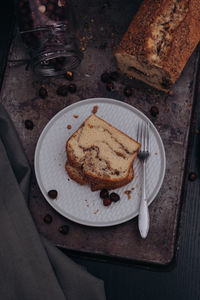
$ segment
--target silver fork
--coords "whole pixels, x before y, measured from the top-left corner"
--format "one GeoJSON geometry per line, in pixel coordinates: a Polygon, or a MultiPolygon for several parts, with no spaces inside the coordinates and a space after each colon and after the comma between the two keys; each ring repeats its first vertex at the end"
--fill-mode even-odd
{"type": "Polygon", "coordinates": [[[144,122],[138,124],[137,135],[137,141],[141,144],[141,148],[138,154],[138,156],[142,163],[143,167],[143,179],[141,201],[140,200],[139,212],[138,225],[140,233],[142,238],[146,239],[149,229],[149,224],[150,222],[149,213],[147,201],[146,190],[146,166],[147,160],[150,154],[149,145],[149,124],[144,122]]]}

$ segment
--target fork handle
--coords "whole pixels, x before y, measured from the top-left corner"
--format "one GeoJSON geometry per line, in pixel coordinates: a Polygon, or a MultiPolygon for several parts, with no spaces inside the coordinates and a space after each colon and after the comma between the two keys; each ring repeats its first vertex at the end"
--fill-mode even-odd
{"type": "Polygon", "coordinates": [[[150,221],[149,214],[148,206],[146,196],[146,161],[143,161],[143,179],[142,194],[142,198],[140,202],[139,214],[139,218],[138,225],[141,236],[141,237],[145,239],[147,236],[149,229],[149,225],[150,221]]]}

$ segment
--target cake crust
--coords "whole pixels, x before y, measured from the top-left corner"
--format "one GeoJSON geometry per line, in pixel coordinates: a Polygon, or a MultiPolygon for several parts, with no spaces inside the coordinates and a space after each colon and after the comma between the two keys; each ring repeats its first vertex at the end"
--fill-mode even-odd
{"type": "Polygon", "coordinates": [[[65,167],[68,174],[71,179],[75,181],[81,185],[89,185],[91,186],[91,190],[94,191],[100,190],[105,188],[106,189],[110,190],[114,189],[119,188],[129,183],[133,180],[134,176],[134,172],[132,168],[130,168],[128,177],[126,182],[119,182],[110,184],[96,183],[91,182],[88,178],[85,177],[81,169],[73,166],[67,160],[65,167]]]}

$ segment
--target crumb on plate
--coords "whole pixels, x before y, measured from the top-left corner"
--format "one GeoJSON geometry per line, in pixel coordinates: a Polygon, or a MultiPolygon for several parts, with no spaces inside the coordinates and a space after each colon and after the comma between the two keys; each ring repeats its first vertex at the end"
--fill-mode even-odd
{"type": "Polygon", "coordinates": [[[127,196],[129,201],[131,198],[131,192],[133,191],[129,190],[127,190],[124,192],[127,196]]]}

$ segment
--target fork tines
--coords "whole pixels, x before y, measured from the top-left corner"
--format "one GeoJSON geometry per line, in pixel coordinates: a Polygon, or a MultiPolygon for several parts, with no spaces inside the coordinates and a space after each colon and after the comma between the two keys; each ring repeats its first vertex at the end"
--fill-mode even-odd
{"type": "Polygon", "coordinates": [[[139,123],[138,122],[137,135],[137,140],[141,145],[141,147],[140,152],[145,151],[145,152],[149,152],[149,123],[143,122],[139,123]]]}

